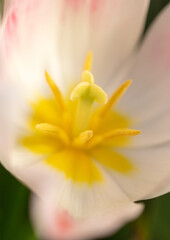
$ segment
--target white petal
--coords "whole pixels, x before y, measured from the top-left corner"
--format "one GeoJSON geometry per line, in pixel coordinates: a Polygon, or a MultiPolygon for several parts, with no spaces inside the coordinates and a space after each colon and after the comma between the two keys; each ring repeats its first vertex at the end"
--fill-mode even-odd
{"type": "Polygon", "coordinates": [[[136,149],[138,148],[122,150],[121,149],[121,153],[128,158],[133,165],[135,169],[131,174],[127,175],[123,175],[114,173],[114,178],[121,187],[124,190],[131,200],[135,201],[143,199],[151,198],[166,193],[170,191],[170,143],[166,143],[168,144],[153,147],[151,148],[142,148],[136,149]]]}
{"type": "MultiPolygon", "coordinates": [[[[13,173],[30,188],[37,194],[41,197],[44,198],[44,197],[50,201],[58,203],[58,206],[65,207],[76,217],[83,216],[91,214],[89,208],[91,208],[91,211],[95,212],[93,203],[96,199],[91,199],[91,207],[87,206],[88,209],[86,209],[82,212],[82,208],[77,213],[77,205],[71,200],[69,196],[73,195],[78,201],[80,196],[84,198],[87,194],[87,200],[89,200],[89,186],[86,184],[73,184],[72,179],[67,179],[63,173],[56,169],[52,167],[43,161],[44,157],[45,156],[37,155],[23,149],[18,149],[18,151],[13,151],[11,154],[11,168],[13,169],[13,173]]],[[[103,197],[104,202],[107,201],[107,204],[104,205],[100,200],[96,205],[96,209],[101,209],[101,211],[108,212],[105,208],[111,209],[112,201],[116,201],[117,198],[121,199],[119,195],[125,196],[110,177],[107,172],[104,172],[104,169],[97,165],[96,161],[95,164],[99,170],[103,177],[104,182],[94,184],[94,190],[91,186],[91,191],[95,194],[99,194],[107,195],[107,198],[103,197]],[[112,191],[109,190],[112,189],[112,191]]],[[[95,214],[101,212],[97,210],[95,214]]]]}
{"type": "Polygon", "coordinates": [[[170,99],[170,95],[169,91],[170,87],[170,52],[169,47],[170,31],[166,23],[170,21],[170,5],[168,5],[158,18],[149,31],[144,41],[132,70],[128,77],[129,78],[133,79],[133,83],[126,93],[117,107],[127,114],[131,116],[134,121],[133,127],[142,131],[142,133],[135,139],[133,144],[136,146],[146,146],[165,142],[170,140],[170,107],[169,103],[170,99]]]}
{"type": "Polygon", "coordinates": [[[5,166],[9,168],[9,154],[10,156],[12,146],[15,140],[15,134],[16,126],[15,124],[17,119],[20,118],[20,113],[22,103],[22,99],[20,97],[20,92],[18,86],[12,81],[12,77],[10,71],[8,71],[6,60],[4,57],[4,53],[1,45],[0,52],[0,80],[1,78],[0,85],[0,134],[0,160],[5,166]]]}

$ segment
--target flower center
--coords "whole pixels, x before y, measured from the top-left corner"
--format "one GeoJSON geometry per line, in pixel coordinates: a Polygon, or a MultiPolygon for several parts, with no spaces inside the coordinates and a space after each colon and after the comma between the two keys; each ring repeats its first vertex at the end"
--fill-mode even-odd
{"type": "Polygon", "coordinates": [[[129,159],[116,152],[116,147],[125,145],[131,136],[139,135],[140,131],[138,130],[129,129],[130,124],[130,120],[121,114],[113,110],[114,105],[123,95],[131,83],[131,79],[127,81],[119,87],[115,93],[107,101],[107,95],[99,86],[94,83],[94,78],[91,72],[92,58],[92,54],[88,52],[85,62],[80,82],[74,87],[68,97],[64,98],[58,87],[47,72],[44,73],[48,84],[53,94],[53,98],[40,98],[32,104],[33,112],[29,117],[30,127],[30,134],[21,137],[22,146],[37,154],[42,154],[42,160],[47,164],[63,173],[65,177],[71,179],[75,182],[80,183],[86,183],[90,185],[95,182],[104,181],[100,169],[101,166],[109,169],[112,171],[117,171],[124,174],[131,172],[134,168],[129,159]],[[100,105],[97,108],[95,102],[100,105]]]}

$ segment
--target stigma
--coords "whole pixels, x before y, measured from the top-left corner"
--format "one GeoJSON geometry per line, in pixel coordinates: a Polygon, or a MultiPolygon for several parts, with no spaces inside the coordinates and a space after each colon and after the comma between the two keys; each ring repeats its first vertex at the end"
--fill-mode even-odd
{"type": "Polygon", "coordinates": [[[133,81],[128,80],[124,83],[113,93],[109,99],[105,91],[95,83],[94,77],[91,71],[92,67],[93,57],[90,51],[86,57],[80,80],[72,89],[67,96],[63,96],[60,90],[48,72],[45,70],[45,75],[46,81],[51,91],[51,98],[38,98],[32,105],[32,113],[29,117],[30,129],[30,134],[25,135],[20,137],[20,143],[26,148],[36,154],[44,154],[42,161],[64,174],[66,178],[72,179],[74,182],[91,184],[103,180],[102,175],[95,164],[97,161],[106,167],[124,174],[131,172],[134,168],[129,160],[115,152],[116,146],[122,146],[128,142],[131,137],[140,134],[139,130],[129,128],[130,124],[130,120],[125,116],[113,110],[115,105],[125,93],[133,81]],[[111,151],[114,157],[108,164],[108,159],[111,151]],[[75,167],[75,161],[79,166],[77,171],[75,167]],[[102,154],[107,153],[108,157],[102,154]]]}

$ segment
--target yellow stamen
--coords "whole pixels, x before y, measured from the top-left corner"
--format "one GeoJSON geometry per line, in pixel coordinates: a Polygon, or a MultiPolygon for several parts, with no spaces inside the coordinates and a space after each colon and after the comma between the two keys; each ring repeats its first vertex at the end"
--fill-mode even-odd
{"type": "Polygon", "coordinates": [[[106,105],[104,106],[100,112],[99,116],[102,117],[109,112],[109,111],[118,101],[123,95],[126,91],[128,87],[129,87],[132,82],[132,80],[128,80],[120,86],[117,90],[118,91],[114,92],[110,99],[108,101],[106,105]]]}
{"type": "Polygon", "coordinates": [[[51,77],[46,70],[45,73],[46,80],[49,86],[57,100],[57,101],[59,104],[61,108],[61,110],[65,110],[65,105],[64,100],[61,93],[59,89],[51,77]]]}
{"type": "Polygon", "coordinates": [[[45,123],[40,123],[42,124],[37,124],[36,127],[37,130],[43,134],[48,135],[56,136],[59,140],[66,144],[70,143],[69,142],[69,139],[67,135],[64,130],[59,127],[55,126],[51,124],[45,123]]]}
{"type": "Polygon", "coordinates": [[[112,131],[107,132],[103,134],[103,138],[106,139],[114,137],[123,136],[135,136],[141,133],[141,131],[139,130],[129,129],[124,128],[120,129],[116,129],[112,131]]]}
{"type": "Polygon", "coordinates": [[[103,141],[110,140],[115,137],[126,136],[135,136],[141,133],[141,131],[139,130],[127,129],[123,128],[121,129],[115,129],[111,131],[101,134],[94,136],[89,142],[88,147],[92,148],[93,147],[103,142],[103,141]]]}
{"type": "Polygon", "coordinates": [[[83,70],[86,70],[91,71],[93,58],[92,52],[89,51],[87,54],[85,61],[83,70]]]}
{"type": "Polygon", "coordinates": [[[87,143],[88,141],[89,143],[89,141],[93,136],[93,131],[91,130],[87,130],[83,132],[79,135],[79,136],[74,139],[73,144],[77,146],[81,146],[87,143]]]}
{"type": "Polygon", "coordinates": [[[85,184],[90,186],[95,183],[99,183],[106,180],[97,163],[106,168],[107,167],[112,171],[116,171],[122,174],[128,174],[135,170],[135,165],[131,163],[130,159],[116,152],[118,147],[126,146],[129,142],[131,136],[139,135],[140,131],[138,130],[129,129],[133,122],[126,116],[116,111],[112,108],[123,95],[131,83],[130,79],[120,86],[107,103],[107,95],[99,86],[94,83],[94,77],[91,72],[93,56],[91,52],[88,52],[85,61],[82,74],[80,77],[80,82],[77,84],[66,98],[64,97],[47,71],[45,73],[46,80],[52,92],[48,98],[44,97],[40,97],[32,105],[32,110],[29,121],[30,132],[26,133],[26,135],[19,138],[19,144],[36,154],[43,154],[42,161],[57,170],[63,173],[66,179],[70,179],[80,186],[85,184]],[[93,106],[94,102],[106,105],[101,107],[93,106]]]}

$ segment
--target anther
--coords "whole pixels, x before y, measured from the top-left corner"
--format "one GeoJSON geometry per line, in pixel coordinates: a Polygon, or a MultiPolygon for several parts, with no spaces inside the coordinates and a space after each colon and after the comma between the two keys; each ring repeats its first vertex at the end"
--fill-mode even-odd
{"type": "Polygon", "coordinates": [[[68,144],[69,140],[68,136],[67,135],[64,130],[59,127],[55,126],[51,124],[45,123],[39,123],[41,124],[37,124],[35,128],[41,133],[47,135],[55,136],[56,137],[62,142],[66,144],[68,144]]]}
{"type": "Polygon", "coordinates": [[[87,143],[89,142],[89,141],[93,136],[93,131],[91,130],[87,130],[83,132],[74,139],[73,144],[77,146],[82,146],[87,143]]]}

